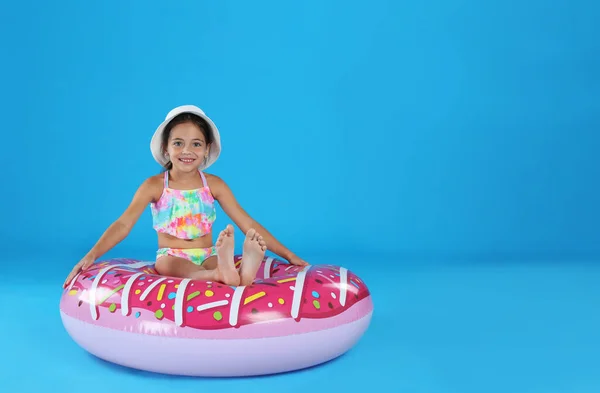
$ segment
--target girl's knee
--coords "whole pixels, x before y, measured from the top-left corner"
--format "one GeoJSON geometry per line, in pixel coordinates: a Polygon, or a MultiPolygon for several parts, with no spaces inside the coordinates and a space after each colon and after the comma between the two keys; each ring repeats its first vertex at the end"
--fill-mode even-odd
{"type": "Polygon", "coordinates": [[[167,257],[160,257],[155,263],[155,268],[157,272],[161,275],[168,276],[176,276],[176,271],[177,269],[171,258],[167,257]]]}

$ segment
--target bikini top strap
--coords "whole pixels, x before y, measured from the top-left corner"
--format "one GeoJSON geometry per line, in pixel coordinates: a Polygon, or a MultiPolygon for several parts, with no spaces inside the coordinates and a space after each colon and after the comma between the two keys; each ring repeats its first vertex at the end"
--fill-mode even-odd
{"type": "Polygon", "coordinates": [[[199,171],[200,174],[203,182],[203,186],[206,187],[208,187],[206,179],[204,173],[201,171],[199,171]]]}
{"type": "Polygon", "coordinates": [[[168,183],[169,171],[167,171],[169,170],[165,171],[164,178],[164,187],[167,188],[168,188],[168,183]]]}

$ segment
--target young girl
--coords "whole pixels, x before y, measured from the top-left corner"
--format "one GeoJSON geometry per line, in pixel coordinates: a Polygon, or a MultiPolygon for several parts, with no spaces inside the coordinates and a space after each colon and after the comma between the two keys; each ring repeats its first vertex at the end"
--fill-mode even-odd
{"type": "Polygon", "coordinates": [[[125,238],[145,209],[150,203],[154,228],[158,234],[158,250],[156,256],[155,269],[162,275],[221,282],[233,286],[252,284],[267,249],[295,265],[303,266],[308,264],[286,248],[240,206],[226,183],[217,176],[202,172],[216,161],[221,151],[220,135],[214,123],[197,106],[185,105],[173,109],[156,131],[151,141],[151,150],[154,157],[166,170],[163,174],[150,177],[141,184],[128,207],[120,217],[110,225],[95,245],[72,270],[64,283],[65,288],[76,274],[91,267],[95,261],[125,238]],[[216,242],[213,246],[213,224],[216,218],[215,201],[219,203],[223,210],[246,235],[243,245],[242,260],[239,272],[235,267],[233,226],[229,225],[219,233],[216,242]]]}

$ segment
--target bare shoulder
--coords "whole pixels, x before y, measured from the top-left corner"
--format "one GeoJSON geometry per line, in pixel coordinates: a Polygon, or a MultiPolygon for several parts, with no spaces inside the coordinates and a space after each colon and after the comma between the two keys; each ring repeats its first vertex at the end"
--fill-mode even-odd
{"type": "Polygon", "coordinates": [[[212,194],[215,199],[223,209],[226,214],[230,217],[237,226],[245,232],[251,227],[253,220],[238,202],[233,193],[225,181],[218,176],[205,174],[207,182],[212,194]]]}
{"type": "Polygon", "coordinates": [[[146,199],[153,202],[158,200],[163,193],[164,183],[164,174],[157,174],[149,177],[143,181],[138,190],[138,193],[142,194],[146,199]]]}
{"type": "Polygon", "coordinates": [[[229,188],[223,179],[216,175],[212,174],[205,173],[206,180],[213,196],[217,199],[225,193],[229,192],[229,188]]]}

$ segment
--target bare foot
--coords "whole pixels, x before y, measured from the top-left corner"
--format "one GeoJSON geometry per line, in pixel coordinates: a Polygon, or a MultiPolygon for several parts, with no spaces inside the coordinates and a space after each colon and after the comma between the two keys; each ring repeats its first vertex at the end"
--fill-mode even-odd
{"type": "Polygon", "coordinates": [[[236,286],[240,285],[240,276],[234,264],[234,246],[233,227],[232,225],[228,225],[225,230],[221,231],[215,244],[217,250],[218,262],[216,270],[217,276],[217,281],[221,281],[227,285],[236,286]]]}
{"type": "Polygon", "coordinates": [[[243,246],[243,252],[240,272],[241,280],[241,285],[251,285],[255,279],[258,269],[267,249],[266,243],[260,235],[253,229],[249,229],[246,236],[243,246]]]}

